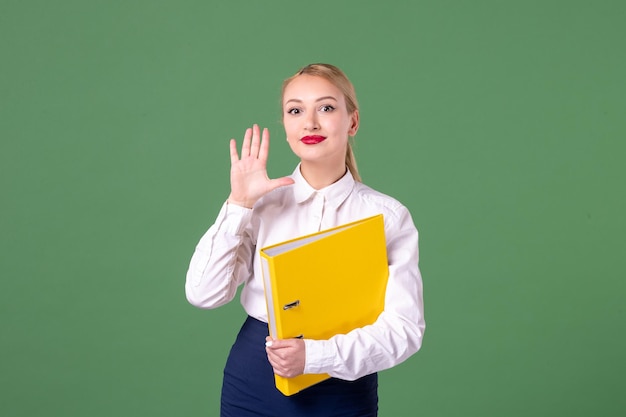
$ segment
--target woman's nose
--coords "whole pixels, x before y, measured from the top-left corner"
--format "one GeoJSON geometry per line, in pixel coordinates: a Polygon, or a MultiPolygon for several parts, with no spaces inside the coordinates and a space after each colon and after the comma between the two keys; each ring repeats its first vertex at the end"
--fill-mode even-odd
{"type": "Polygon", "coordinates": [[[313,131],[319,129],[319,125],[318,121],[317,116],[314,112],[308,114],[305,121],[305,129],[311,131],[313,131]]]}

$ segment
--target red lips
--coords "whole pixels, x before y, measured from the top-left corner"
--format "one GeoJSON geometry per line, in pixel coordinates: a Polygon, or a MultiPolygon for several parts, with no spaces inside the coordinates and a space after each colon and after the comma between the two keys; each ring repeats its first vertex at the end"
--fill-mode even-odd
{"type": "Polygon", "coordinates": [[[308,145],[312,145],[317,144],[325,140],[326,138],[327,137],[317,135],[314,135],[310,136],[306,136],[302,138],[301,137],[301,142],[308,145]]]}

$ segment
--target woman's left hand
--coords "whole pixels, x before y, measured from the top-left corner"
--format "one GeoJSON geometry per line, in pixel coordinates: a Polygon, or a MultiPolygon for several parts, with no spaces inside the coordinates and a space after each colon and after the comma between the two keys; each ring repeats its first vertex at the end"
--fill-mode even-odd
{"type": "Polygon", "coordinates": [[[284,377],[291,378],[303,374],[305,363],[305,345],[304,340],[295,338],[293,339],[272,339],[269,335],[266,339],[266,350],[269,361],[273,368],[275,374],[284,377]]]}

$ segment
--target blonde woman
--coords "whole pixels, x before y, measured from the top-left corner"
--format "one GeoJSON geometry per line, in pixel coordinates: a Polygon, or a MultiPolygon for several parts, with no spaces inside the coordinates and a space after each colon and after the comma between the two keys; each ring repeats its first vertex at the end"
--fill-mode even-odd
{"type": "Polygon", "coordinates": [[[248,315],[232,348],[224,370],[221,405],[221,416],[376,416],[378,411],[377,372],[395,366],[419,350],[425,329],[422,295],[422,280],[418,265],[418,234],[408,210],[396,200],[364,185],[358,173],[351,142],[359,127],[359,110],[353,85],[339,68],[328,64],[310,64],[283,82],[282,93],[282,116],[287,142],[300,161],[291,175],[270,180],[266,170],[270,136],[268,130],[255,125],[245,131],[240,151],[234,138],[230,142],[231,174],[231,192],[213,224],[201,239],[192,257],[186,279],[186,294],[190,303],[201,308],[216,308],[231,301],[242,284],[241,302],[248,315]],[[262,247],[350,222],[380,213],[384,214],[389,272],[384,311],[374,324],[325,340],[293,339],[273,340],[268,336],[267,313],[258,251],[262,247]],[[333,377],[289,397],[281,394],[274,386],[274,373],[286,377],[292,377],[305,373],[328,373],[333,377]]]}

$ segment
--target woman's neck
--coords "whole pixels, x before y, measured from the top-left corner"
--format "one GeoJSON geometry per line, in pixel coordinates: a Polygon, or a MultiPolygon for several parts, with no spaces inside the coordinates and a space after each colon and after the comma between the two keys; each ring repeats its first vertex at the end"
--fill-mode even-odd
{"type": "Polygon", "coordinates": [[[326,164],[313,163],[309,161],[302,161],[300,167],[301,174],[313,189],[319,190],[333,184],[344,176],[347,170],[345,164],[330,166],[326,164]]]}

